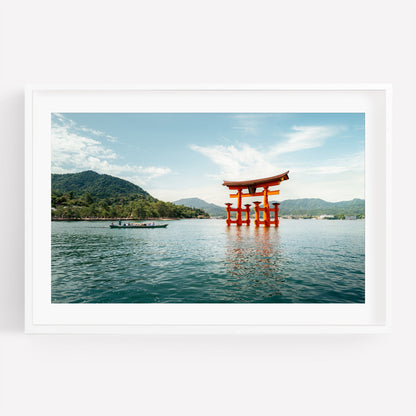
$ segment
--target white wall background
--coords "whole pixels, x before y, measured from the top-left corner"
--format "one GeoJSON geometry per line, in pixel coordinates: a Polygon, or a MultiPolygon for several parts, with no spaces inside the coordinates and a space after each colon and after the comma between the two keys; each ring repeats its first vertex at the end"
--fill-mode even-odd
{"type": "Polygon", "coordinates": [[[313,1],[191,1],[89,1],[5,0],[0,2],[0,199],[0,415],[165,415],[246,415],[269,414],[294,415],[411,415],[416,413],[415,395],[415,232],[414,211],[416,82],[415,35],[416,10],[414,1],[317,0],[313,1]],[[101,84],[290,83],[367,83],[391,82],[394,88],[393,211],[393,333],[385,335],[209,336],[29,336],[23,334],[24,298],[23,294],[24,86],[29,83],[101,84]]]}

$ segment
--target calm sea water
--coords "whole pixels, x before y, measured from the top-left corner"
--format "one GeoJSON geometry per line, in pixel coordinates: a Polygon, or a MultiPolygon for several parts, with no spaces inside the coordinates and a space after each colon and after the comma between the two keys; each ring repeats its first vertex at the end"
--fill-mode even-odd
{"type": "Polygon", "coordinates": [[[109,229],[110,222],[52,222],[52,303],[150,303],[159,302],[182,303],[230,302],[243,303],[364,303],[364,221],[298,220],[282,220],[278,228],[265,228],[226,226],[225,220],[191,220],[169,221],[167,229],[109,229]]]}

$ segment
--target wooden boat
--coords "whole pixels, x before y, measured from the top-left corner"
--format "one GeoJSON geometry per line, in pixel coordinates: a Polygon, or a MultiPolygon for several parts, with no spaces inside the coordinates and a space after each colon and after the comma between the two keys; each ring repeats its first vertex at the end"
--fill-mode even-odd
{"type": "Polygon", "coordinates": [[[149,229],[158,228],[166,228],[168,224],[157,224],[137,223],[124,223],[120,225],[118,224],[110,224],[110,228],[124,229],[131,228],[149,229]]]}

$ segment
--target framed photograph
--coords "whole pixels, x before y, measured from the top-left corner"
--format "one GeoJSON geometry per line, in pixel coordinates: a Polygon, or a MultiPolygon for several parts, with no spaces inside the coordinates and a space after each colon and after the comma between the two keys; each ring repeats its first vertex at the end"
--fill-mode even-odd
{"type": "Polygon", "coordinates": [[[321,333],[384,332],[390,330],[390,310],[391,88],[387,85],[319,85],[273,86],[193,87],[162,87],[102,88],[28,87],[26,93],[26,243],[25,249],[26,333],[321,333]]]}

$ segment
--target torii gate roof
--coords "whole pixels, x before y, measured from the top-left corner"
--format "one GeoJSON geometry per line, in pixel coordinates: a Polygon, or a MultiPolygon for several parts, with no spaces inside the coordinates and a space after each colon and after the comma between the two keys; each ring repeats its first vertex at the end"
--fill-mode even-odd
{"type": "Polygon", "coordinates": [[[243,188],[254,187],[269,186],[278,185],[281,181],[289,179],[288,175],[289,171],[284,172],[286,173],[270,177],[259,179],[250,180],[242,181],[224,181],[222,186],[243,188]]]}

